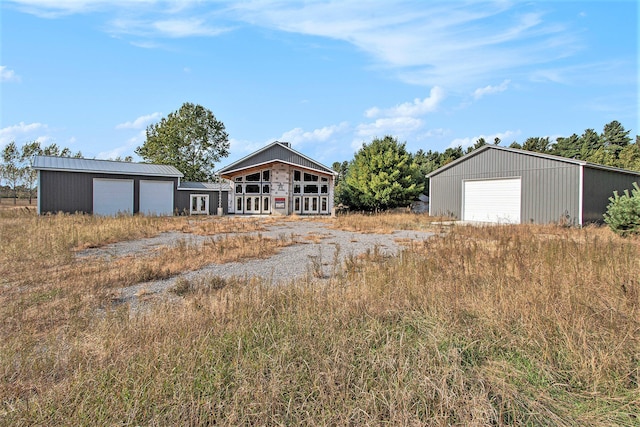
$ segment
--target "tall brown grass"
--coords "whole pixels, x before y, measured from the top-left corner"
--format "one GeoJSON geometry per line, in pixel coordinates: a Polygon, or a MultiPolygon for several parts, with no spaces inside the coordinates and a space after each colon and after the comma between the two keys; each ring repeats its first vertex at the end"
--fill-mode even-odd
{"type": "Polygon", "coordinates": [[[180,281],[179,301],[159,303],[135,315],[124,305],[110,306],[94,295],[105,287],[99,283],[66,282],[69,278],[54,278],[52,283],[3,281],[0,307],[3,323],[0,345],[0,424],[7,425],[557,425],[637,425],[640,421],[640,241],[620,239],[602,228],[575,229],[537,226],[452,227],[448,234],[411,244],[397,257],[385,257],[373,248],[366,256],[348,258],[328,280],[299,279],[285,286],[274,286],[254,280],[226,280],[214,277],[194,282],[180,281]],[[32,321],[21,321],[24,312],[35,309],[32,321]]]}

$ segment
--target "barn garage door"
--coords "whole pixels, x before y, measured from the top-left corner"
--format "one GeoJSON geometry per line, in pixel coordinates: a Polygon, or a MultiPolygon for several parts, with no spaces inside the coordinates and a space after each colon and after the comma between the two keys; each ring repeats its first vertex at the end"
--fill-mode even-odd
{"type": "Polygon", "coordinates": [[[115,215],[119,213],[133,213],[134,193],[134,187],[133,180],[121,179],[106,179],[94,178],[93,183],[93,213],[96,215],[115,215]]]}
{"type": "Polygon", "coordinates": [[[140,180],[140,200],[139,211],[147,215],[172,215],[174,207],[174,185],[173,181],[148,181],[140,180]]]}
{"type": "Polygon", "coordinates": [[[480,180],[464,181],[463,210],[463,220],[498,223],[520,223],[521,197],[521,182],[520,178],[506,179],[480,180]]]}

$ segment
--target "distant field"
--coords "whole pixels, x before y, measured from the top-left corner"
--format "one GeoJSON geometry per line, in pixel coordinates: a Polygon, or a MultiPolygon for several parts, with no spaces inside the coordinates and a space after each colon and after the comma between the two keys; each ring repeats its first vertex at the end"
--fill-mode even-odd
{"type": "Polygon", "coordinates": [[[20,198],[16,200],[16,204],[14,205],[14,198],[0,198],[0,209],[9,209],[17,207],[28,207],[32,208],[37,209],[37,199],[33,198],[30,206],[28,199],[20,199],[20,198]]]}
{"type": "Polygon", "coordinates": [[[425,215],[352,215],[324,220],[332,227],[364,233],[388,233],[391,229],[430,230],[437,234],[426,241],[406,242],[406,249],[397,256],[384,255],[374,247],[363,256],[353,256],[333,267],[329,279],[306,278],[279,287],[250,278],[183,280],[173,288],[168,301],[150,302],[144,310],[133,312],[118,297],[121,287],[173,275],[212,262],[248,261],[294,243],[290,236],[270,240],[258,234],[266,222],[310,220],[298,218],[148,218],[139,216],[116,218],[64,215],[37,217],[32,211],[0,212],[0,425],[533,425],[588,426],[640,425],[640,238],[623,239],[600,227],[577,229],[554,226],[446,226],[425,215]],[[113,242],[152,236],[171,229],[205,235],[239,233],[221,243],[183,244],[139,256],[77,260],[74,251],[113,242]]]}

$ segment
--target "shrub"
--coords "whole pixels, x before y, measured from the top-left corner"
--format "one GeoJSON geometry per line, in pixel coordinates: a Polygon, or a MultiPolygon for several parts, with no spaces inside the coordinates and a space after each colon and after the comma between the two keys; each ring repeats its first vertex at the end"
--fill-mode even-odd
{"type": "Polygon", "coordinates": [[[604,215],[604,220],[614,232],[623,236],[627,236],[633,234],[640,234],[640,188],[637,183],[633,183],[633,188],[630,195],[628,190],[624,190],[624,194],[620,196],[617,191],[614,191],[614,196],[609,198],[610,202],[604,215]]]}

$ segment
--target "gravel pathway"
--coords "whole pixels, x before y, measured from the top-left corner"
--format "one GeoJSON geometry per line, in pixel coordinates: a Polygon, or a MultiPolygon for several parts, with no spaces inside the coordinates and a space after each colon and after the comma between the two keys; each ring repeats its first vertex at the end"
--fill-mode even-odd
{"type": "MultiPolygon", "coordinates": [[[[328,223],[309,221],[284,221],[280,223],[265,224],[266,230],[248,233],[273,238],[294,236],[297,243],[283,248],[276,254],[268,258],[221,264],[210,264],[198,270],[185,272],[172,278],[139,284],[121,289],[121,296],[118,302],[129,302],[133,310],[139,304],[138,295],[144,295],[147,300],[151,295],[162,296],[167,294],[167,289],[171,288],[179,278],[191,280],[208,276],[216,276],[224,278],[240,277],[244,278],[259,277],[273,284],[287,283],[298,278],[310,275],[329,277],[336,263],[341,264],[347,257],[354,256],[373,250],[377,247],[381,253],[389,255],[396,254],[401,247],[400,242],[410,240],[423,241],[434,234],[430,232],[410,230],[396,231],[390,234],[360,233],[331,229],[328,223]],[[323,274],[318,274],[321,267],[323,274]]],[[[77,253],[77,257],[103,257],[110,258],[141,255],[162,247],[174,245],[182,239],[190,243],[198,243],[211,238],[223,238],[225,234],[218,236],[203,236],[178,232],[161,233],[155,237],[117,243],[98,248],[84,250],[77,253]]]]}

